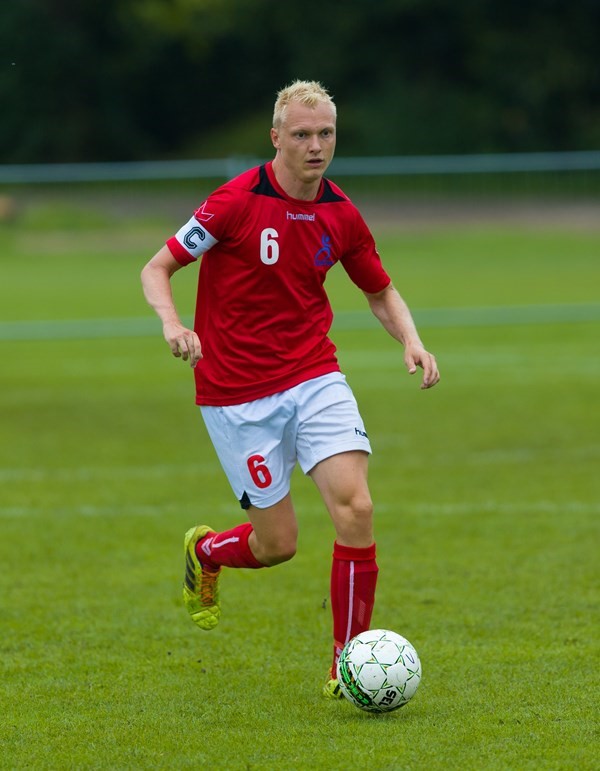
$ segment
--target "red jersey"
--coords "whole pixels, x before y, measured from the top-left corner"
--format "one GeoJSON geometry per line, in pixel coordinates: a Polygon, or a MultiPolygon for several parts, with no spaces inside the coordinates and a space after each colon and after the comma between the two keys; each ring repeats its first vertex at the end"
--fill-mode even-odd
{"type": "Polygon", "coordinates": [[[372,235],[355,206],[337,186],[324,178],[315,201],[291,199],[276,182],[271,162],[243,173],[216,190],[167,244],[176,261],[185,266],[202,256],[194,328],[201,342],[203,357],[195,368],[196,404],[223,406],[245,402],[280,392],[307,380],[339,369],[334,345],[327,336],[334,316],[323,285],[328,271],[339,261],[355,284],[367,293],[381,292],[391,281],[381,264],[372,235]]]}

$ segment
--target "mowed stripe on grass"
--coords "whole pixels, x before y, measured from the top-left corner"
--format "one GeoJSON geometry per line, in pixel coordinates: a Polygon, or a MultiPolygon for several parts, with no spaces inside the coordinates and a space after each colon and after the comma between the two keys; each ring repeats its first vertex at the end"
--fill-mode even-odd
{"type": "MultiPolygon", "coordinates": [[[[413,314],[419,327],[426,328],[445,327],[569,323],[600,321],[600,304],[566,304],[511,306],[414,309],[413,314]]],[[[160,330],[160,323],[155,317],[121,318],[65,319],[6,321],[0,322],[0,340],[10,341],[23,340],[57,340],[156,336],[160,330]]],[[[368,311],[338,311],[335,315],[333,328],[343,330],[360,330],[378,326],[377,320],[368,311]]],[[[184,323],[191,326],[194,320],[190,317],[184,317],[184,323]]]]}

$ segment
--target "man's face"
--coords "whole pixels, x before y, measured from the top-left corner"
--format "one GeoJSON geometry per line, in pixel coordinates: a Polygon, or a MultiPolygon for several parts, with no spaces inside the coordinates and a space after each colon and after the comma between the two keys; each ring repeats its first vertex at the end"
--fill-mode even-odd
{"type": "Polygon", "coordinates": [[[292,102],[287,107],[284,117],[284,121],[280,128],[271,130],[271,136],[274,147],[278,150],[283,165],[288,173],[302,183],[309,184],[318,180],[323,176],[333,157],[336,141],[335,127],[336,121],[333,109],[328,103],[320,103],[314,108],[298,103],[292,102]]]}

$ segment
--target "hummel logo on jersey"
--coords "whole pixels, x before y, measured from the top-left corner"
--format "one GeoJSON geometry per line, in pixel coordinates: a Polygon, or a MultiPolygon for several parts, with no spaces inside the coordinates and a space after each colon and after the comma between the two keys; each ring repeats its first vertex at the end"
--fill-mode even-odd
{"type": "Polygon", "coordinates": [[[308,221],[312,222],[316,220],[316,214],[314,213],[309,214],[299,213],[294,213],[286,210],[286,219],[291,220],[308,221]]]}
{"type": "Polygon", "coordinates": [[[361,436],[365,438],[368,438],[366,431],[363,431],[356,427],[355,428],[355,434],[361,436]]]}
{"type": "Polygon", "coordinates": [[[214,217],[214,214],[205,211],[206,203],[205,201],[200,208],[195,211],[194,215],[196,219],[200,222],[207,222],[214,217]]]}

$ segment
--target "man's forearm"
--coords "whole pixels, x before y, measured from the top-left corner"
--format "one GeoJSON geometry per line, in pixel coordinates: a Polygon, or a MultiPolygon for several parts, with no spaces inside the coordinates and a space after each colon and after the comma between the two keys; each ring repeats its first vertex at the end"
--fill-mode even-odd
{"type": "Polygon", "coordinates": [[[169,272],[164,267],[148,264],[143,270],[141,276],[143,291],[146,300],[159,317],[164,325],[170,323],[181,323],[175,306],[173,298],[169,272]]]}
{"type": "Polygon", "coordinates": [[[415,344],[422,345],[417,329],[408,306],[392,284],[378,294],[366,294],[371,310],[389,334],[404,345],[415,344]]]}

